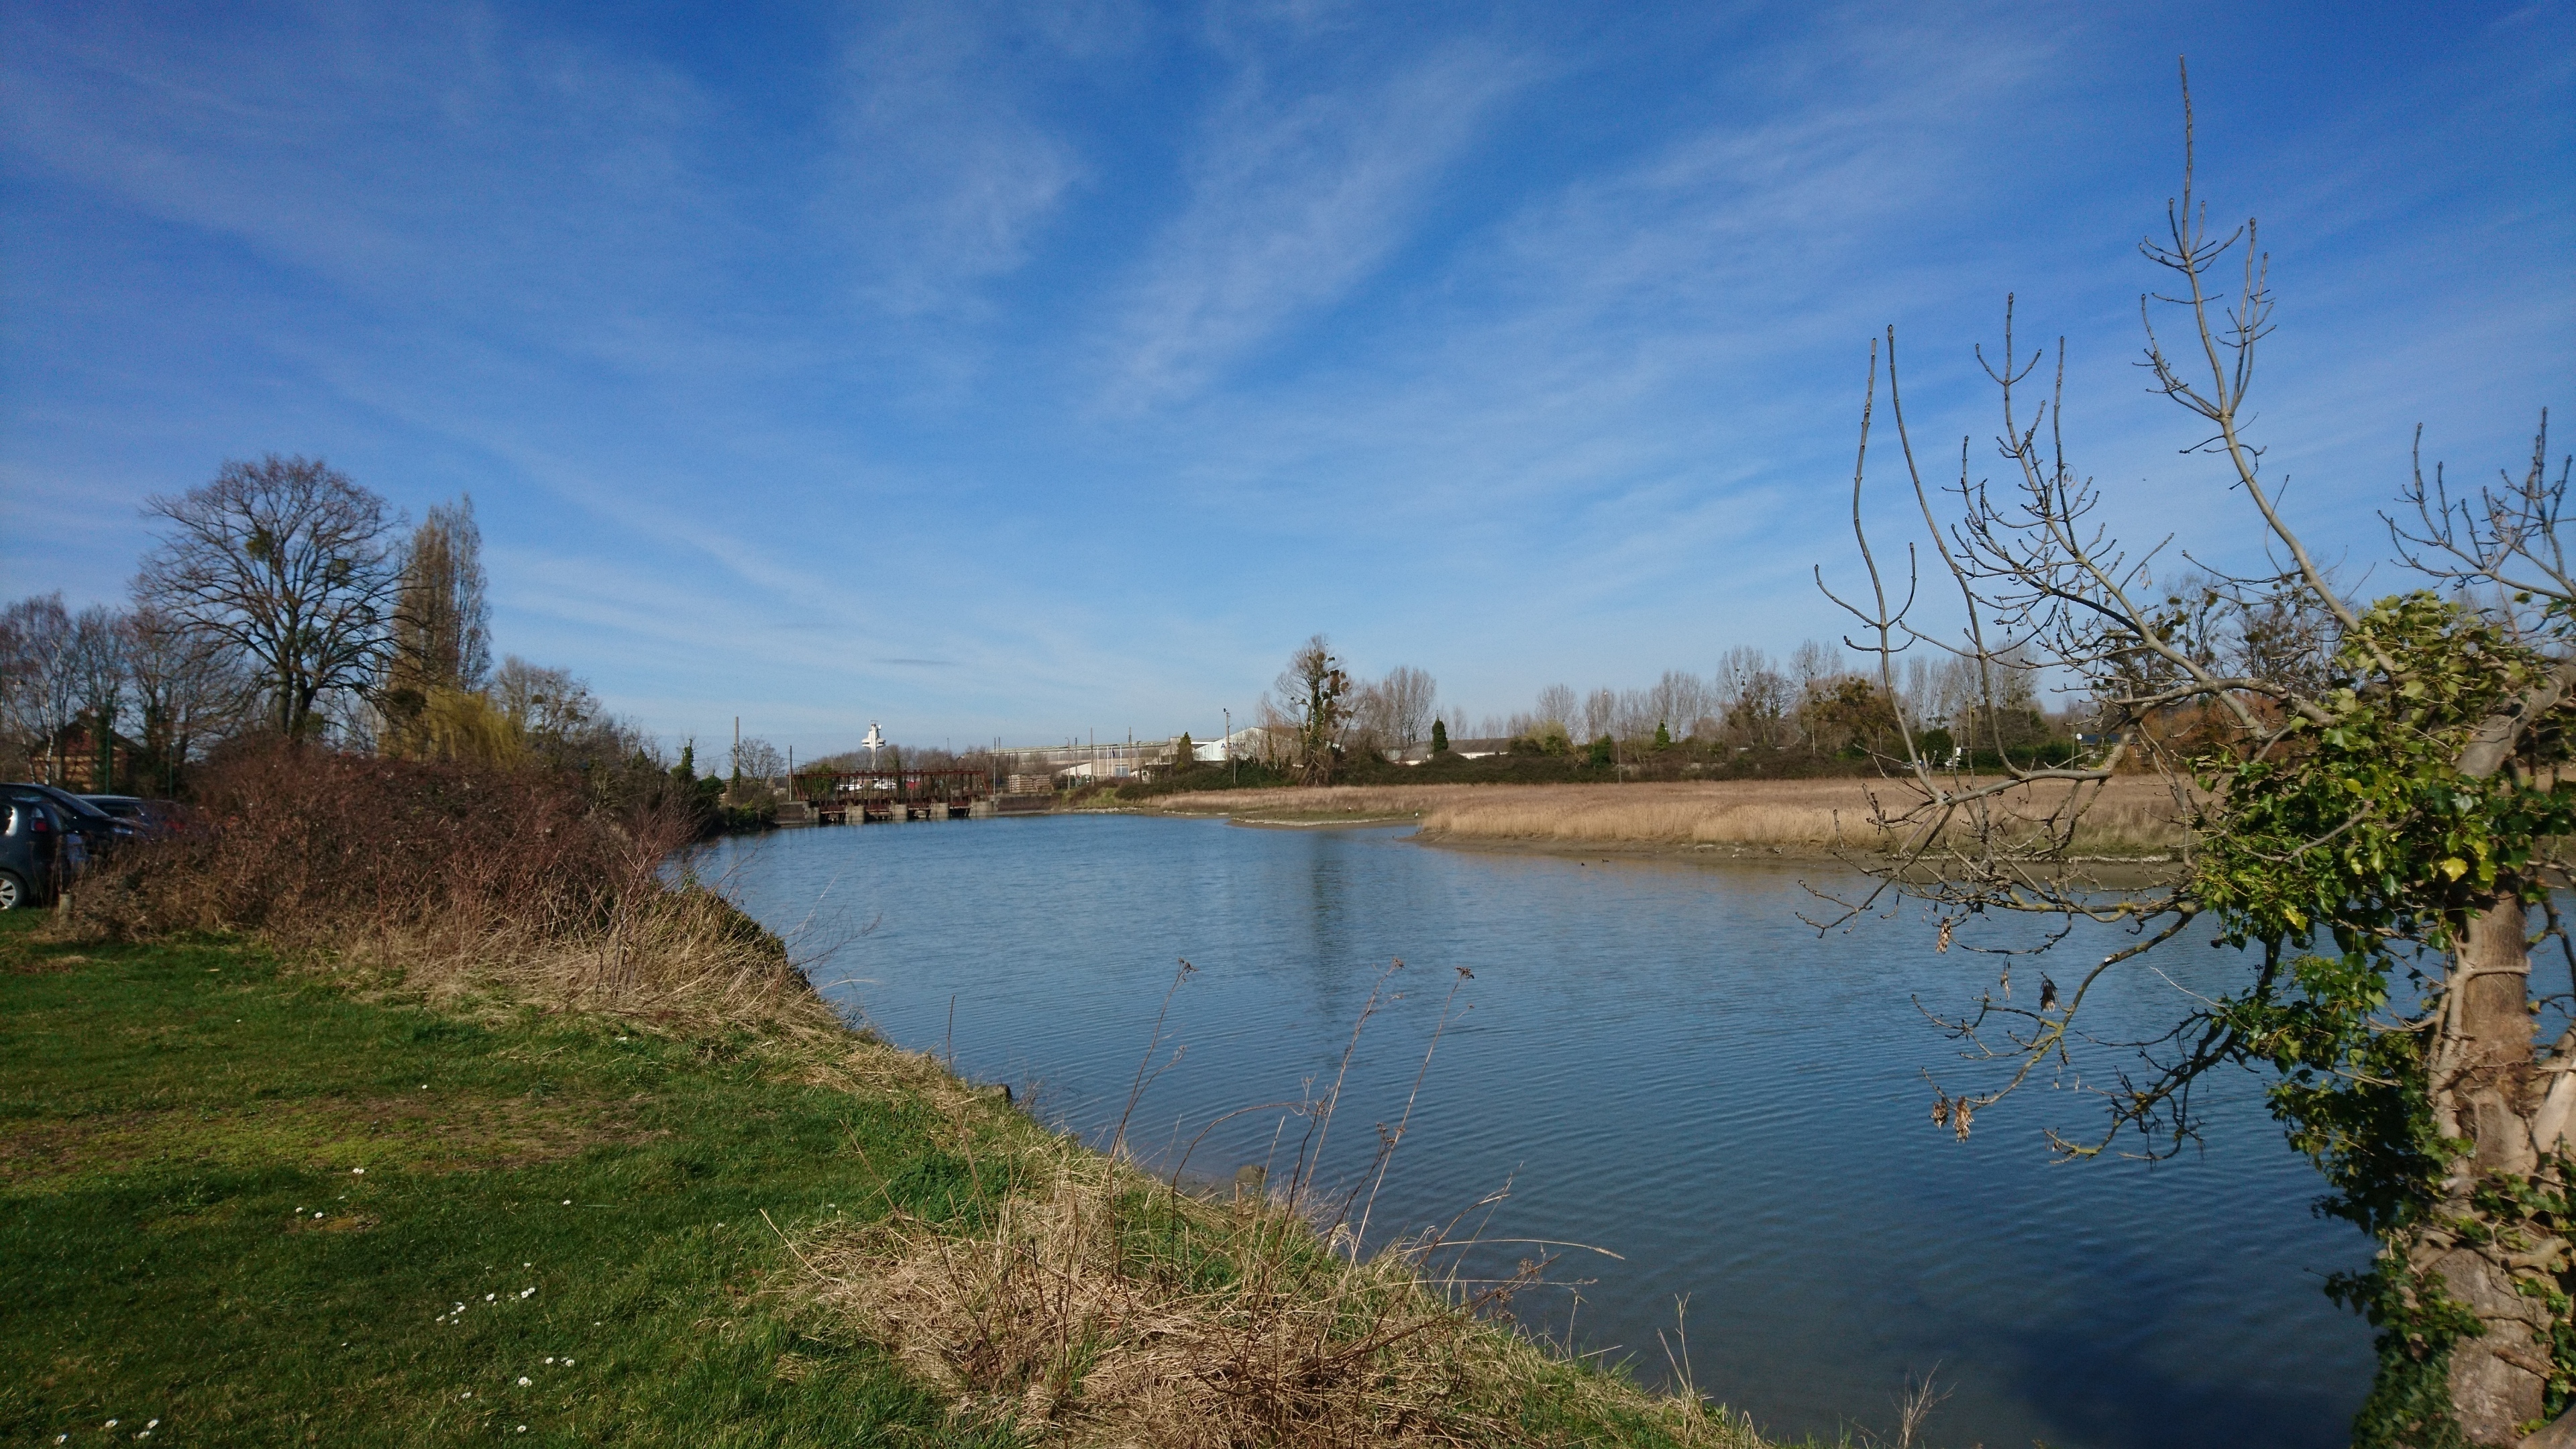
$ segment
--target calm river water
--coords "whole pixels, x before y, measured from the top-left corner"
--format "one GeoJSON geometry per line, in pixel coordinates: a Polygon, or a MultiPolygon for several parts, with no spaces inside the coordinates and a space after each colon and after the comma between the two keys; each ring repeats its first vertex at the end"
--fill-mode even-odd
{"type": "MultiPolygon", "coordinates": [[[[2169,1163],[2050,1163],[2040,1128],[2093,1129],[2099,1112],[2072,1093],[2038,1090],[1986,1113],[1965,1145],[1929,1124],[1925,1071],[1957,1064],[1914,1005],[1966,1000],[1993,959],[1934,951],[1919,925],[1887,920],[1823,938],[1797,918],[1832,871],[1574,860],[1425,849],[1395,830],[1276,830],[1138,817],[1045,818],[783,832],[717,846],[699,865],[774,929],[822,942],[876,923],[812,972],[835,1000],[901,1046],[952,1051],[962,1074],[1032,1090],[1042,1116],[1095,1138],[1116,1124],[1178,957],[1199,968],[1173,997],[1166,1032],[1184,1053],[1147,1091],[1128,1132],[1150,1157],[1224,1113],[1327,1083],[1373,982],[1396,957],[1398,999],[1369,1021],[1327,1154],[1326,1177],[1353,1178],[1402,1110],[1450,984],[1469,968],[1370,1233],[1442,1223],[1508,1184],[1487,1236],[1573,1240],[1621,1255],[1568,1254],[1549,1273],[1579,1285],[1525,1296],[1514,1311],[1584,1351],[1608,1349],[1660,1382],[1678,1299],[1688,1298],[1688,1359],[1700,1387],[1778,1433],[1890,1428],[1907,1375],[1934,1369],[1954,1394],[1932,1422],[1931,1442],[1959,1446],[2337,1446],[2370,1375],[2369,1330],[2322,1297],[2322,1276],[2366,1261],[2366,1240],[2308,1210],[2320,1184],[2262,1111],[2258,1078],[2217,1082],[2206,1148],[2169,1163]]],[[[2095,1004],[2097,1031],[2171,1020],[2188,988],[2216,986],[2237,962],[2207,949],[2171,949],[2095,1004]]],[[[1254,1113],[1210,1132],[1190,1168],[1216,1178],[1271,1156],[1278,1115],[1254,1113]]]]}

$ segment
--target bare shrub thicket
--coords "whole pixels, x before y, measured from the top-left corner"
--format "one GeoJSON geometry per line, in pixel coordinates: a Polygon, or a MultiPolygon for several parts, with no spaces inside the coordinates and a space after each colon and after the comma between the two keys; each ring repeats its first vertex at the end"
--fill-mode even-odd
{"type": "Polygon", "coordinates": [[[428,989],[494,989],[514,997],[728,1023],[830,1017],[791,966],[782,945],[709,889],[665,884],[662,863],[694,833],[695,819],[675,807],[603,811],[569,773],[359,756],[271,738],[234,743],[199,769],[195,830],[132,849],[82,885],[71,912],[82,927],[134,934],[191,930],[248,932],[288,948],[328,949],[342,959],[391,966],[428,989]]]}

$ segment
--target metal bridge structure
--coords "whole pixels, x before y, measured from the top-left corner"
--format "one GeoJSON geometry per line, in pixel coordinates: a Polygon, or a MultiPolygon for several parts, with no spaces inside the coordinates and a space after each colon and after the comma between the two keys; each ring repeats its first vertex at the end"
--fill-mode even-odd
{"type": "Polygon", "coordinates": [[[991,776],[983,770],[967,769],[851,770],[835,774],[827,792],[809,802],[823,822],[855,824],[957,819],[993,814],[995,793],[991,776]]]}

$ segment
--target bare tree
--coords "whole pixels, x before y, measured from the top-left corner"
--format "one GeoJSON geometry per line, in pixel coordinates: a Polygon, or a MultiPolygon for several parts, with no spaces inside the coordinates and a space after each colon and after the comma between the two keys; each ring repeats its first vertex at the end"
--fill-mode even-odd
{"type": "Polygon", "coordinates": [[[50,782],[62,779],[61,743],[80,704],[79,678],[72,620],[58,593],[27,598],[9,606],[0,620],[0,698],[15,745],[24,750],[27,763],[50,782]]]}
{"type": "Polygon", "coordinates": [[[1641,715],[1649,717],[1646,721],[1648,734],[1657,725],[1667,726],[1676,737],[1691,735],[1700,719],[1713,713],[1708,685],[1698,675],[1685,671],[1666,671],[1655,685],[1647,691],[1641,715]]]}
{"type": "Polygon", "coordinates": [[[1354,684],[1347,705],[1347,722],[1343,734],[1345,751],[1374,753],[1383,756],[1393,745],[1394,727],[1389,715],[1389,702],[1381,686],[1375,682],[1362,681],[1354,684]]]}
{"type": "Polygon", "coordinates": [[[1381,705],[1386,736],[1393,746],[1408,751],[1428,738],[1431,721],[1436,710],[1437,683],[1428,671],[1414,666],[1398,666],[1390,670],[1375,686],[1381,705]]]}
{"type": "Polygon", "coordinates": [[[144,509],[171,529],[145,559],[135,593],[177,623],[228,641],[252,660],[269,701],[269,721],[289,737],[310,735],[321,718],[318,708],[328,695],[365,690],[374,682],[386,647],[388,618],[399,575],[385,501],[319,461],[271,454],[255,462],[227,462],[214,480],[178,497],[155,496],[144,509]]]}
{"type": "Polygon", "coordinates": [[[1886,335],[1886,403],[1925,532],[1918,546],[1959,594],[1965,627],[1927,634],[1911,623],[1912,581],[1873,551],[1860,508],[1880,362],[1874,343],[1852,507],[1867,589],[1845,602],[1891,696],[1902,651],[1943,650],[1976,672],[1971,714],[1986,725],[2012,709],[2041,665],[2083,681],[2106,747],[2073,765],[1960,776],[1913,751],[1878,815],[1891,855],[1860,859],[1877,890],[1845,901],[1846,920],[1899,894],[1928,907],[1942,949],[1961,938],[2007,963],[2001,980],[1944,1025],[1986,1075],[1980,1085],[1934,1088],[1933,1121],[1964,1138],[1977,1114],[2034,1079],[2095,1092],[2109,1111],[2100,1137],[2052,1138],[2063,1152],[2091,1156],[2127,1139],[2149,1156],[2177,1151],[2195,1134],[2194,1085],[2213,1067],[2266,1065],[2280,1074],[2271,1105],[2332,1188],[2322,1207],[2373,1232],[2382,1248],[2370,1271],[2334,1279],[2329,1290],[2380,1326],[2380,1380],[2354,1433],[2370,1444],[2513,1444],[2570,1376],[2570,1120],[2576,1113],[2576,1029],[2538,1052],[2531,946],[2564,934],[2550,893],[2576,881],[2563,847],[2576,825],[2576,584],[2555,532],[2570,472],[2547,473],[2545,413],[2529,467],[2468,498],[2418,471],[2389,528],[2421,587],[2368,604],[2345,598],[2291,525],[2243,423],[2272,303],[2253,224],[2214,233],[2192,191],[2187,89],[2185,186],[2145,256],[2168,273],[2171,294],[2142,299],[2149,375],[2207,433],[2192,455],[2214,458],[2276,566],[2251,577],[2192,567],[2152,573],[2160,546],[2128,549],[2094,517],[2103,495],[2070,462],[2057,387],[2033,404],[2027,384],[2045,357],[2017,351],[2008,300],[2003,353],[1982,359],[1999,393],[2003,483],[1978,478],[1963,439],[1957,483],[1938,493],[1924,482],[1904,421],[1892,328],[1886,335]],[[2246,973],[2149,1042],[2095,1037],[2086,1009],[2104,979],[2194,927],[2248,951],[2246,973]],[[2084,812],[2119,770],[2159,775],[2188,828],[2184,853],[2166,882],[2144,890],[2095,876],[2072,853],[2084,812]],[[2071,949],[2089,920],[2126,938],[2016,998],[2010,980],[2017,955],[2071,949]],[[2185,346],[2169,351],[2156,329],[2158,300],[2180,311],[2185,346]],[[2217,267],[2241,243],[2241,282],[2226,296],[2217,267]],[[2106,1069],[2089,1060],[2104,1047],[2128,1056],[2106,1069]]]}
{"type": "Polygon", "coordinates": [[[1564,684],[1553,684],[1542,689],[1537,697],[1534,723],[1542,726],[1552,724],[1570,732],[1581,720],[1581,706],[1572,689],[1564,684]]]}
{"type": "Polygon", "coordinates": [[[87,775],[93,792],[116,791],[115,767],[116,724],[122,714],[129,668],[130,620],[120,612],[94,604],[82,610],[73,620],[69,664],[77,694],[77,717],[85,720],[92,758],[87,763],[87,775]]]}
{"type": "Polygon", "coordinates": [[[1832,679],[1846,672],[1849,666],[1841,649],[1820,640],[1808,639],[1802,641],[1791,654],[1789,672],[1801,694],[1818,681],[1832,679]]]}
{"type": "Polygon", "coordinates": [[[1793,702],[1790,682],[1772,663],[1766,652],[1756,647],[1738,646],[1721,657],[1719,669],[1720,692],[1719,703],[1724,729],[1744,744],[1776,748],[1783,742],[1793,702]]]}
{"type": "Polygon", "coordinates": [[[140,767],[151,771],[160,794],[172,795],[200,740],[231,725],[242,710],[248,687],[240,671],[238,654],[214,636],[181,625],[159,610],[144,606],[130,614],[129,670],[144,759],[140,767]]]}
{"type": "Polygon", "coordinates": [[[534,737],[571,736],[589,726],[604,713],[601,705],[586,683],[566,669],[539,667],[513,654],[506,657],[489,686],[496,705],[521,732],[534,737]]]}
{"type": "Polygon", "coordinates": [[[744,739],[734,748],[733,771],[738,780],[766,783],[785,775],[785,761],[780,751],[764,739],[753,737],[744,739]]]}
{"type": "Polygon", "coordinates": [[[1619,702],[1616,693],[1606,688],[1598,688],[1583,697],[1581,712],[1581,736],[1587,742],[1598,739],[1611,732],[1618,716],[1619,702]]]}

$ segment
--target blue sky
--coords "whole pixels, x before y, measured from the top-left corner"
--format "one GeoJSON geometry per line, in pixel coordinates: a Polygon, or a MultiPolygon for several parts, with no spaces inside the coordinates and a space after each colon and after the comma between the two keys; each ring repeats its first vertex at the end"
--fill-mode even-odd
{"type": "Polygon", "coordinates": [[[1847,481],[1868,339],[1898,326],[1917,440],[1935,454],[1994,428],[1970,355],[2017,291],[2024,335],[2068,339],[2071,441],[2121,529],[2244,558],[2248,519],[2172,407],[2140,391],[2137,251],[2179,180],[2175,55],[2191,55],[2205,192],[2221,214],[2259,214],[2282,302],[2255,409],[2293,510],[2323,549],[2358,568],[2387,552],[2373,515],[2403,477],[2409,435],[2475,475],[2522,458],[2543,405],[2576,440],[2576,6],[925,5],[856,7],[35,5],[7,0],[0,39],[0,590],[115,599],[148,537],[136,504],[267,450],[323,456],[410,511],[470,491],[484,525],[498,649],[583,672],[612,706],[673,741],[745,729],[808,753],[847,747],[873,718],[916,743],[1206,732],[1253,701],[1297,641],[1324,630],[1356,669],[1430,668],[1454,717],[1518,709],[1545,683],[1621,686],[1837,628],[1809,573],[1850,574],[1847,481]]]}

